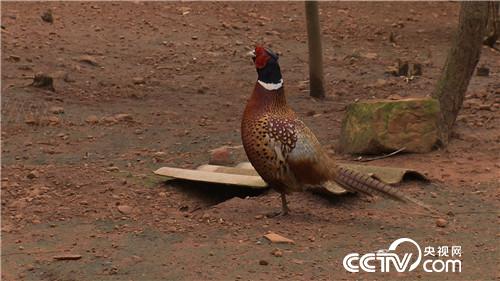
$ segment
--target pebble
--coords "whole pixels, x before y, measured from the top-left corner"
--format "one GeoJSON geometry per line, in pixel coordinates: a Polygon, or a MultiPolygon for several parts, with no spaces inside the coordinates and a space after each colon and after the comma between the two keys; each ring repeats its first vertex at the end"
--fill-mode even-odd
{"type": "Polygon", "coordinates": [[[113,117],[119,121],[133,121],[133,118],[131,114],[127,114],[123,113],[124,114],[117,114],[113,117]]]}
{"type": "Polygon", "coordinates": [[[271,242],[274,243],[287,243],[292,244],[296,243],[292,240],[278,234],[271,232],[263,236],[271,242]]]}
{"type": "Polygon", "coordinates": [[[133,208],[127,205],[119,205],[117,208],[119,209],[117,210],[123,214],[129,214],[131,213],[133,208]]]}
{"type": "Polygon", "coordinates": [[[86,63],[93,66],[97,66],[99,65],[95,59],[95,58],[89,55],[83,55],[84,56],[80,56],[78,59],[79,62],[86,63]]]}
{"type": "Polygon", "coordinates": [[[16,55],[11,55],[6,59],[9,61],[15,62],[19,62],[21,59],[21,57],[16,55]]]}
{"type": "Polygon", "coordinates": [[[29,125],[36,125],[37,123],[36,119],[32,116],[29,116],[25,117],[25,123],[29,125]]]}
{"type": "Polygon", "coordinates": [[[145,79],[142,77],[135,77],[132,79],[134,84],[138,85],[141,84],[145,84],[145,79]]]}
{"type": "Polygon", "coordinates": [[[56,125],[60,123],[60,119],[58,117],[54,116],[50,116],[49,118],[48,116],[48,120],[51,125],[56,125]]]}
{"type": "Polygon", "coordinates": [[[283,252],[279,249],[275,248],[277,249],[275,249],[270,253],[274,256],[277,257],[281,257],[283,256],[283,252]]]}
{"type": "Polygon", "coordinates": [[[480,67],[478,67],[476,73],[477,76],[481,76],[485,77],[489,76],[490,70],[488,67],[482,66],[480,67]]]}
{"type": "Polygon", "coordinates": [[[65,73],[63,76],[63,81],[67,82],[68,83],[76,82],[76,80],[72,77],[70,73],[65,73]]]}
{"type": "Polygon", "coordinates": [[[40,175],[38,171],[34,170],[30,171],[27,175],[27,178],[30,179],[38,178],[40,175]]]}
{"type": "Polygon", "coordinates": [[[41,19],[44,21],[49,23],[53,23],[53,18],[51,10],[49,10],[45,11],[41,16],[41,19]]]}
{"type": "Polygon", "coordinates": [[[491,112],[491,106],[487,104],[480,104],[479,107],[480,110],[490,110],[491,112]]]}
{"type": "Polygon", "coordinates": [[[227,146],[223,146],[210,151],[209,164],[214,165],[230,166],[230,165],[234,164],[234,162],[231,151],[230,150],[227,146]]]}
{"type": "Polygon", "coordinates": [[[99,121],[98,117],[95,115],[91,115],[89,116],[85,119],[85,123],[86,122],[90,124],[97,124],[99,121]]]}
{"type": "Polygon", "coordinates": [[[118,121],[115,117],[111,116],[106,116],[108,117],[103,117],[101,120],[101,122],[109,124],[117,123],[118,121]]]}
{"type": "Polygon", "coordinates": [[[110,172],[115,172],[119,171],[119,168],[115,166],[112,166],[105,169],[110,172]]]}
{"type": "Polygon", "coordinates": [[[59,106],[53,106],[49,108],[49,111],[54,114],[60,114],[64,113],[64,108],[59,106]]]}
{"type": "Polygon", "coordinates": [[[378,58],[378,54],[376,53],[365,53],[360,55],[363,57],[369,59],[374,59],[378,58]]]}
{"type": "Polygon", "coordinates": [[[438,218],[435,223],[436,223],[436,226],[440,227],[444,227],[442,228],[446,227],[447,223],[448,224],[447,220],[446,220],[442,218],[438,218]]]}
{"type": "Polygon", "coordinates": [[[269,264],[268,261],[264,260],[260,260],[259,263],[259,265],[262,265],[267,266],[269,264]]]}

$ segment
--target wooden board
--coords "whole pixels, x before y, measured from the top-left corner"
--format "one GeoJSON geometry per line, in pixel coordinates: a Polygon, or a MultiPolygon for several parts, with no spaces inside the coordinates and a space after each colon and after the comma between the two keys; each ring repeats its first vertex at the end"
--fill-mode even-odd
{"type": "MultiPolygon", "coordinates": [[[[160,168],[153,173],[172,179],[179,179],[218,184],[224,184],[259,189],[264,189],[268,187],[262,178],[258,174],[249,162],[242,162],[235,167],[231,167],[205,164],[200,166],[195,170],[166,167],[160,168]]],[[[338,164],[345,167],[365,174],[371,175],[389,184],[393,184],[402,181],[404,176],[408,174],[416,176],[424,181],[426,177],[416,171],[402,168],[384,167],[366,165],[344,164],[338,164]]],[[[333,181],[324,184],[323,186],[311,186],[306,188],[324,193],[338,195],[348,192],[333,181]]]]}
{"type": "Polygon", "coordinates": [[[188,180],[218,184],[236,185],[259,189],[267,188],[267,184],[264,182],[260,176],[250,175],[233,174],[217,172],[202,170],[194,170],[177,168],[167,167],[163,167],[153,172],[156,173],[155,174],[172,178],[188,180]]]}
{"type": "Polygon", "coordinates": [[[243,175],[258,176],[260,177],[257,172],[253,168],[249,169],[247,168],[231,167],[215,165],[206,164],[198,167],[197,166],[197,170],[207,171],[214,172],[230,174],[243,175]]]}

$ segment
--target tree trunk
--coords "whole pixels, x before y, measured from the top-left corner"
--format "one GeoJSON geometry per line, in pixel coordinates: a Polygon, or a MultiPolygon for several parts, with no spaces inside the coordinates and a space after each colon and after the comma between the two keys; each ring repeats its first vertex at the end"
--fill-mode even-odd
{"type": "Polygon", "coordinates": [[[488,2],[465,2],[461,2],[458,30],[452,46],[448,54],[443,71],[432,96],[440,101],[441,115],[441,122],[439,125],[443,144],[447,144],[450,133],[459,111],[462,105],[467,88],[479,59],[488,16],[488,2]]]}
{"type": "Polygon", "coordinates": [[[499,39],[500,35],[500,3],[498,2],[489,2],[489,9],[488,22],[486,28],[486,35],[483,44],[488,46],[492,48],[495,48],[496,41],[499,39]]]}
{"type": "Polygon", "coordinates": [[[325,96],[323,80],[323,70],[322,53],[321,34],[319,20],[318,1],[306,1],[305,6],[307,26],[309,57],[309,69],[310,91],[310,96],[317,98],[324,98],[325,96]]]}

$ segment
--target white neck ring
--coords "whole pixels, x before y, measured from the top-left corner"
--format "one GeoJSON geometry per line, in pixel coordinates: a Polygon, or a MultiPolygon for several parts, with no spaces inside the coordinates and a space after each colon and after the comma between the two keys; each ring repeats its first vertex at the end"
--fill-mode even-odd
{"type": "Polygon", "coordinates": [[[283,79],[279,79],[281,80],[277,83],[268,83],[258,80],[257,82],[263,87],[267,90],[277,90],[281,88],[282,88],[283,84],[283,79]]]}

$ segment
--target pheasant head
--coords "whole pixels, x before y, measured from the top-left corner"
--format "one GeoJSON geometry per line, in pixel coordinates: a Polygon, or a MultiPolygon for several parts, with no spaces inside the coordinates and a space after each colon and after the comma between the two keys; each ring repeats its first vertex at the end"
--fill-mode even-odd
{"type": "Polygon", "coordinates": [[[258,83],[267,90],[277,90],[281,88],[283,84],[283,81],[278,60],[279,56],[271,50],[260,46],[257,46],[251,53],[258,75],[258,83]]]}

